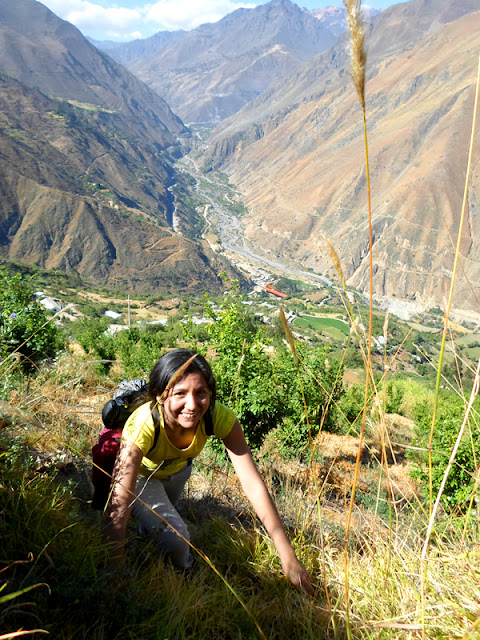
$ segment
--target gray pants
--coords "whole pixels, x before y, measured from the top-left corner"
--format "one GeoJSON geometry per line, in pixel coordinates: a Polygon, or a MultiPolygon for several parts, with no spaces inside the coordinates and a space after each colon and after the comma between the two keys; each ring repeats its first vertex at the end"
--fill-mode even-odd
{"type": "Polygon", "coordinates": [[[133,503],[132,515],[141,524],[141,529],[155,541],[161,552],[169,557],[176,568],[183,570],[191,568],[193,560],[189,545],[180,537],[160,518],[154,514],[157,513],[174,527],[186,540],[190,540],[187,526],[174,506],[182,494],[185,485],[190,476],[192,468],[191,460],[183,469],[163,480],[139,476],[136,483],[136,494],[156,513],[153,513],[137,500],[133,503]]]}

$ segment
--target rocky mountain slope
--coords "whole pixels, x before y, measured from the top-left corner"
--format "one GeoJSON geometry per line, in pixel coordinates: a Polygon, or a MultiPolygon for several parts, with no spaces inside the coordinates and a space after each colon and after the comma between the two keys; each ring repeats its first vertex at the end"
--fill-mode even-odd
{"type": "MultiPolygon", "coordinates": [[[[464,186],[480,41],[480,1],[414,0],[385,10],[373,21],[368,37],[367,117],[373,198],[375,295],[441,302],[450,280],[464,186]]],[[[307,63],[305,67],[218,127],[210,141],[209,160],[220,164],[243,194],[250,213],[244,224],[250,241],[276,255],[289,255],[317,271],[332,270],[323,239],[325,234],[335,246],[349,282],[363,291],[368,291],[368,266],[367,201],[362,116],[348,71],[348,56],[344,47],[338,46],[307,63]]],[[[462,309],[471,304],[470,286],[480,285],[478,229],[479,150],[478,133],[469,194],[467,223],[462,236],[462,267],[467,277],[458,287],[458,300],[462,309]]]]}
{"type": "Polygon", "coordinates": [[[0,4],[0,188],[0,258],[65,269],[73,269],[91,282],[133,287],[139,291],[214,288],[221,286],[215,273],[225,265],[213,265],[202,247],[186,237],[195,212],[178,200],[175,214],[183,236],[172,230],[172,197],[167,188],[176,181],[178,192],[182,192],[182,176],[176,174],[173,163],[179,152],[179,135],[187,133],[183,124],[163,100],[125,69],[87,42],[76,28],[58,18],[41,4],[32,0],[0,4]]]}
{"type": "Polygon", "coordinates": [[[128,42],[100,41],[89,38],[88,39],[95,47],[105,52],[111,57],[126,67],[136,59],[150,56],[162,50],[169,44],[185,36],[187,32],[182,30],[172,32],[168,31],[161,31],[148,38],[135,40],[128,42]]]}
{"type": "Polygon", "coordinates": [[[273,0],[267,4],[258,6],[253,9],[238,9],[214,24],[204,24],[150,57],[138,59],[128,66],[134,73],[162,96],[182,118],[186,122],[217,122],[232,114],[276,81],[295,69],[304,61],[333,44],[335,37],[321,22],[289,0],[273,0]]]}
{"type": "Polygon", "coordinates": [[[184,125],[164,101],[124,68],[114,62],[91,45],[74,26],[60,19],[39,2],[32,0],[15,0],[15,2],[0,2],[0,71],[50,96],[80,101],[113,110],[129,118],[129,127],[134,124],[148,130],[163,147],[176,143],[176,135],[186,130],[184,125]]]}
{"type": "MultiPolygon", "coordinates": [[[[344,7],[332,6],[329,6],[311,10],[310,13],[319,20],[337,37],[347,29],[346,16],[346,12],[344,7]]],[[[366,6],[361,9],[364,21],[371,21],[380,11],[376,9],[366,6]]]]}

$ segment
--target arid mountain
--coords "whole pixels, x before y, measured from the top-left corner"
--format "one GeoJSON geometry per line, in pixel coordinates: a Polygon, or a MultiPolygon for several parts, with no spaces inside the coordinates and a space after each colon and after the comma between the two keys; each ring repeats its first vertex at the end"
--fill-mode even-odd
{"type": "MultiPolygon", "coordinates": [[[[480,19],[480,1],[416,0],[383,11],[373,22],[368,41],[367,117],[373,202],[375,295],[441,302],[449,284],[462,201],[469,143],[480,38],[480,19]]],[[[244,195],[250,213],[245,222],[246,234],[252,242],[276,255],[287,255],[322,273],[332,268],[325,250],[324,234],[337,249],[347,281],[364,291],[368,291],[368,257],[367,200],[362,115],[348,71],[348,55],[337,47],[317,57],[299,72],[225,122],[225,131],[218,128],[211,142],[210,154],[244,195]]],[[[480,176],[478,133],[469,192],[467,222],[462,235],[462,266],[472,286],[480,285],[480,253],[478,219],[480,176]]],[[[465,277],[458,286],[459,306],[465,309],[471,296],[465,277]]]]}
{"type": "Polygon", "coordinates": [[[239,9],[213,24],[202,25],[150,57],[139,59],[130,65],[130,69],[163,97],[182,118],[186,122],[217,122],[234,113],[276,81],[295,69],[304,61],[332,45],[335,37],[321,22],[289,0],[273,0],[267,4],[258,6],[253,9],[239,9]]]}
{"type": "MultiPolygon", "coordinates": [[[[343,7],[331,6],[310,10],[311,15],[312,15],[319,20],[337,37],[347,29],[346,19],[346,12],[343,7]]],[[[365,21],[371,21],[379,12],[379,10],[367,7],[362,8],[362,16],[365,21]]]]}
{"type": "Polygon", "coordinates": [[[0,258],[65,269],[74,269],[90,282],[129,285],[140,291],[207,288],[220,287],[216,271],[201,247],[188,239],[194,213],[182,203],[182,176],[174,174],[173,159],[179,152],[178,134],[185,132],[185,126],[159,97],[118,64],[97,50],[72,26],[58,18],[41,4],[33,0],[0,3],[0,161],[0,258]],[[175,216],[183,237],[172,230],[172,197],[167,188],[177,181],[178,200],[175,216]]]}
{"type": "Polygon", "coordinates": [[[156,140],[164,147],[176,143],[176,135],[184,131],[184,125],[163,100],[120,65],[114,62],[91,45],[73,25],[60,19],[43,5],[35,0],[15,0],[15,2],[0,2],[0,71],[50,96],[88,103],[112,110],[129,118],[129,125],[136,123],[138,127],[156,136],[156,140]]]}
{"type": "Polygon", "coordinates": [[[100,41],[89,38],[88,39],[95,47],[106,53],[115,60],[125,66],[127,66],[137,59],[150,56],[162,50],[169,44],[185,36],[187,32],[182,30],[172,31],[161,31],[148,38],[135,40],[128,42],[100,41]]]}
{"type": "MultiPolygon", "coordinates": [[[[235,115],[223,121],[212,134],[210,153],[223,157],[238,147],[243,148],[277,126],[284,114],[288,114],[301,102],[313,101],[332,91],[334,87],[346,87],[350,84],[349,65],[348,34],[343,34],[331,49],[320,54],[249,103],[235,115]]],[[[368,57],[367,76],[375,75],[377,63],[398,52],[406,51],[426,35],[439,29],[443,25],[464,15],[480,10],[480,0],[464,0],[460,2],[452,0],[413,0],[394,6],[369,20],[364,13],[368,57]]]]}

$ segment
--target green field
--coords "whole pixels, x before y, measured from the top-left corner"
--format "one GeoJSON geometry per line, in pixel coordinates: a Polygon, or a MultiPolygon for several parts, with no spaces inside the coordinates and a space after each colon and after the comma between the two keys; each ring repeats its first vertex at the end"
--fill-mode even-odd
{"type": "Polygon", "coordinates": [[[344,321],[338,318],[326,317],[303,315],[295,320],[295,323],[300,327],[306,327],[322,333],[327,332],[328,334],[328,329],[335,329],[345,335],[349,335],[350,331],[349,325],[344,321]]]}

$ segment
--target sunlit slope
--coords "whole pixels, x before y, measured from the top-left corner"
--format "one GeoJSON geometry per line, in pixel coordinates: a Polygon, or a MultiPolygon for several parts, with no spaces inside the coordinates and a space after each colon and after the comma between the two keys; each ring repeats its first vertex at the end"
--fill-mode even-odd
{"type": "Polygon", "coordinates": [[[253,8],[240,8],[214,23],[208,23],[198,27],[153,55],[136,59],[130,66],[131,70],[163,97],[187,123],[217,122],[234,113],[277,80],[283,77],[319,52],[325,50],[333,44],[335,37],[324,24],[289,0],[273,0],[253,8]]]}
{"type": "MultiPolygon", "coordinates": [[[[420,41],[370,65],[366,95],[373,199],[375,294],[440,302],[449,283],[465,178],[480,42],[480,13],[476,12],[442,26],[438,21],[420,41]]],[[[214,156],[242,192],[250,212],[245,227],[249,239],[277,254],[290,254],[320,272],[329,266],[322,253],[324,234],[335,245],[350,283],[365,291],[368,286],[367,196],[362,118],[354,88],[344,69],[344,59],[327,57],[329,69],[318,68],[318,84],[313,84],[308,98],[306,79],[316,73],[311,66],[284,88],[283,95],[293,96],[297,85],[299,102],[276,112],[261,117],[241,134],[222,140],[218,131],[214,156]]],[[[479,150],[477,141],[469,196],[467,224],[463,232],[462,253],[465,272],[473,287],[480,282],[478,231],[479,150]]],[[[459,285],[459,306],[472,306],[466,294],[469,289],[465,279],[459,285]]],[[[275,94],[271,99],[279,106],[283,100],[275,94]]],[[[262,108],[258,103],[256,112],[259,116],[262,108]]],[[[239,114],[246,123],[247,113],[239,114]]]]}
{"type": "Polygon", "coordinates": [[[198,243],[194,232],[198,225],[194,208],[185,196],[184,178],[176,173],[174,162],[181,155],[179,134],[188,135],[183,124],[163,100],[119,64],[93,47],[77,29],[34,0],[0,3],[0,241],[0,259],[77,272],[87,283],[143,292],[187,292],[193,290],[218,290],[221,286],[217,273],[225,270],[225,264],[198,243]],[[169,187],[176,183],[178,198],[174,203],[169,187]],[[177,225],[173,230],[174,206],[177,225]]]}

